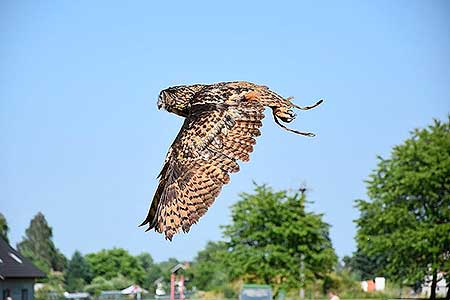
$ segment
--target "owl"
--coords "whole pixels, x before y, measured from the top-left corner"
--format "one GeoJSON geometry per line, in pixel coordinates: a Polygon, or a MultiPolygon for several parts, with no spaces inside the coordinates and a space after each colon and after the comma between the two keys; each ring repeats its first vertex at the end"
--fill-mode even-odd
{"type": "Polygon", "coordinates": [[[153,229],[160,233],[164,233],[166,239],[171,240],[175,234],[181,231],[187,233],[190,229],[206,212],[218,196],[223,186],[230,181],[229,173],[239,172],[238,161],[247,162],[256,142],[255,138],[259,136],[265,107],[271,108],[275,122],[284,129],[304,136],[314,136],[314,134],[288,128],[280,122],[288,123],[296,118],[293,108],[307,110],[318,106],[322,100],[311,106],[301,107],[291,102],[292,97],[284,98],[272,91],[268,87],[247,82],[222,82],[213,84],[200,84],[169,87],[160,93],[157,106],[184,118],[182,127],[169,149],[159,176],[159,182],[146,218],[140,226],[149,224],[147,231],[153,229]]]}

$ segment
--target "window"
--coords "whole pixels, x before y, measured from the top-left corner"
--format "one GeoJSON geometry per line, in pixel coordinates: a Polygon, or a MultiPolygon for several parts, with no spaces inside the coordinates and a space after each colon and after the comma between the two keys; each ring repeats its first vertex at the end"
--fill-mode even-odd
{"type": "Polygon", "coordinates": [[[6,300],[9,296],[10,298],[10,290],[8,289],[4,289],[3,292],[3,300],[6,300]]]}
{"type": "Polygon", "coordinates": [[[10,257],[11,257],[16,261],[19,263],[22,263],[22,261],[18,256],[11,252],[9,253],[10,257]]]}
{"type": "Polygon", "coordinates": [[[28,300],[28,289],[22,289],[21,294],[21,300],[28,300]]]}

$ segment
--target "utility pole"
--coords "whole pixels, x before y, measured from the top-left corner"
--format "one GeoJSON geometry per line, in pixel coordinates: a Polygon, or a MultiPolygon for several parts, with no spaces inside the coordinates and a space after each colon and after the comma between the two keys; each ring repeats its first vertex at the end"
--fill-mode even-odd
{"type": "Polygon", "coordinates": [[[300,286],[299,295],[301,300],[305,299],[305,292],[304,288],[305,284],[304,264],[304,260],[305,256],[304,254],[301,254],[300,260],[301,258],[300,265],[300,286]]]}

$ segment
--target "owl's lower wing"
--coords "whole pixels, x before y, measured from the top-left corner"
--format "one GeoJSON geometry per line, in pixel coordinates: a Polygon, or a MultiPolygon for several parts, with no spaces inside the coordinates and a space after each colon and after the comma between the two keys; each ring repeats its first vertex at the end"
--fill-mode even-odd
{"type": "Polygon", "coordinates": [[[147,217],[141,225],[149,224],[148,230],[154,228],[158,232],[164,232],[167,239],[172,239],[173,235],[181,230],[188,232],[192,224],[196,223],[200,217],[204,215],[219,194],[223,185],[229,182],[229,173],[239,171],[238,160],[247,161],[255,143],[255,137],[260,135],[259,129],[262,125],[261,121],[264,117],[263,112],[264,108],[258,101],[244,101],[234,104],[198,104],[193,106],[191,114],[185,121],[177,137],[171,147],[160,175],[160,181],[147,217]]]}

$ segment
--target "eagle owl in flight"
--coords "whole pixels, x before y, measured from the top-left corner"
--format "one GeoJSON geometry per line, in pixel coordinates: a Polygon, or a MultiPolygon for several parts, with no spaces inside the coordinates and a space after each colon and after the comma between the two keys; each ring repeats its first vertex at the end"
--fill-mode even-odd
{"type": "Polygon", "coordinates": [[[265,107],[271,108],[275,122],[283,128],[295,133],[312,137],[314,134],[286,128],[280,121],[290,123],[296,116],[292,108],[307,110],[319,105],[322,100],[311,106],[301,107],[291,102],[291,98],[284,98],[266,87],[248,82],[223,82],[209,85],[202,84],[175,86],[161,91],[158,101],[158,107],[185,118],[181,129],[169,149],[162,169],[158,177],[159,183],[146,218],[140,226],[148,224],[147,231],[154,228],[157,232],[165,234],[166,239],[172,240],[173,235],[181,230],[188,232],[192,224],[196,223],[200,217],[204,215],[219,194],[223,185],[230,181],[229,173],[239,172],[238,160],[247,162],[256,142],[255,137],[259,136],[265,107]]]}

